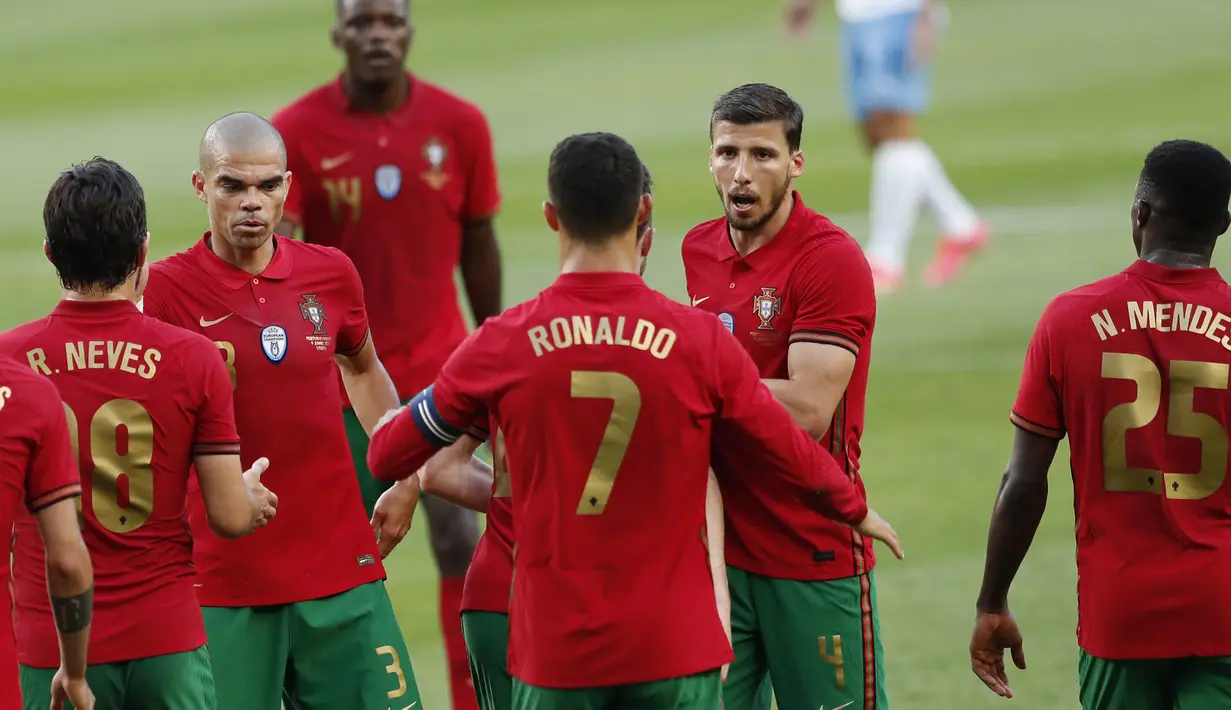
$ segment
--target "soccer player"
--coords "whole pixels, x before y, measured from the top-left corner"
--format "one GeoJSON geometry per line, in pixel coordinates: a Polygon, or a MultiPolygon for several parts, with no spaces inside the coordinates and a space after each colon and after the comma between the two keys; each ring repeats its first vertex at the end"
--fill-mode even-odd
{"type": "Polygon", "coordinates": [[[1210,145],[1179,139],[1159,144],[1144,159],[1131,212],[1132,236],[1138,259],[1121,273],[1059,295],[1045,308],[1027,349],[1020,386],[1009,420],[1016,426],[1012,451],[991,520],[985,569],[970,646],[972,669],[996,694],[1012,697],[1003,655],[1007,647],[1017,668],[1026,669],[1021,634],[1008,606],[1008,591],[1043,515],[1048,492],[1047,475],[1061,438],[1069,437],[1076,523],[1080,701],[1086,710],[1140,710],[1224,707],[1231,696],[1231,609],[1225,599],[1231,584],[1231,490],[1227,487],[1231,352],[1231,288],[1210,264],[1215,242],[1231,225],[1231,162],[1210,145]]]}
{"type": "MultiPolygon", "coordinates": [[[[337,368],[361,421],[369,428],[399,400],[369,338],[361,281],[347,258],[335,249],[307,244],[273,234],[290,181],[282,141],[274,126],[252,113],[226,115],[207,128],[200,145],[200,168],[192,177],[199,198],[207,205],[210,229],[194,247],[152,265],[144,299],[146,314],[212,338],[227,366],[234,391],[236,419],[246,461],[257,451],[271,460],[267,478],[281,494],[280,515],[257,534],[232,542],[202,534],[194,550],[199,595],[212,654],[219,707],[237,710],[277,710],[284,689],[289,708],[410,708],[420,702],[409,658],[383,582],[385,573],[373,532],[364,514],[339,407],[337,368]]],[[[201,501],[194,497],[188,515],[195,532],[205,530],[201,501]]]]}
{"type": "MultiPolygon", "coordinates": [[[[991,233],[988,226],[952,184],[935,154],[918,135],[916,124],[928,101],[932,51],[946,8],[936,0],[833,0],[842,25],[841,56],[849,102],[872,157],[872,178],[870,194],[870,232],[866,249],[878,293],[894,292],[903,286],[910,241],[921,205],[926,203],[934,212],[943,233],[934,256],[923,272],[924,285],[939,286],[958,276],[969,257],[985,246],[991,233]]],[[[818,0],[789,0],[788,23],[795,33],[805,32],[818,0]]]]}
{"type": "MultiPolygon", "coordinates": [[[[413,34],[408,0],[339,0],[331,39],[346,59],[341,75],[282,109],[272,118],[288,145],[288,165],[296,178],[288,196],[281,235],[298,226],[304,241],[339,248],[351,258],[368,294],[372,335],[403,402],[428,385],[468,331],[459,303],[454,274],[459,268],[476,326],[501,311],[501,261],[492,222],[500,200],[491,135],[480,108],[404,69],[413,34]]],[[[428,515],[428,537],[439,572],[439,614],[449,665],[454,709],[475,708],[459,614],[464,580],[479,534],[476,514],[429,495],[422,500],[428,515]]],[[[374,480],[366,466],[368,435],[354,409],[344,400],[344,416],[365,506],[377,527],[385,523],[383,511],[373,509],[388,484],[374,480]]],[[[385,524],[388,536],[405,530],[385,524]]]]}
{"type": "Polygon", "coordinates": [[[744,446],[781,465],[775,470],[803,496],[812,488],[820,510],[898,548],[892,529],[866,507],[861,492],[829,455],[796,426],[758,378],[753,364],[713,317],[686,308],[649,289],[638,274],[637,224],[648,216],[652,199],[643,193],[642,165],[633,148],[617,136],[599,133],[567,137],[550,155],[545,218],[558,234],[562,276],[538,297],[489,320],[454,353],[432,385],[401,410],[388,414],[372,438],[368,462],[378,479],[412,475],[434,450],[452,443],[485,412],[492,412],[505,445],[517,538],[509,640],[514,708],[713,708],[719,703],[720,667],[732,659],[717,607],[703,534],[710,446],[721,456],[744,446]]]}
{"type": "MultiPolygon", "coordinates": [[[[90,559],[78,525],[75,503],[81,492],[64,410],[54,386],[15,360],[0,356],[0,529],[12,530],[17,509],[23,508],[36,518],[37,532],[46,550],[46,584],[42,594],[50,596],[56,632],[51,638],[58,641],[58,668],[48,685],[57,709],[67,699],[79,710],[92,710],[95,700],[87,681],[87,656],[92,614],[93,578],[90,559]]],[[[23,705],[10,611],[9,584],[0,585],[0,708],[52,708],[50,702],[23,705]]],[[[0,555],[0,573],[9,578],[9,554],[0,555]]]]}
{"type": "MultiPolygon", "coordinates": [[[[735,87],[718,99],[712,110],[710,166],[725,215],[694,227],[684,238],[682,252],[691,304],[713,315],[750,355],[769,389],[808,434],[821,441],[836,466],[860,489],[859,458],[875,307],[873,284],[866,260],[856,241],[826,218],[806,207],[791,183],[803,173],[802,108],[782,90],[762,83],[735,87]]],[[[784,483],[780,462],[753,448],[736,448],[713,462],[726,505],[728,562],[735,658],[722,692],[726,708],[769,708],[768,676],[781,709],[804,710],[847,705],[854,710],[885,710],[886,698],[871,546],[856,532],[818,513],[815,502],[784,483]]]]}
{"type": "MultiPolygon", "coordinates": [[[[512,704],[512,679],[507,668],[509,625],[508,612],[511,589],[514,544],[508,466],[504,452],[503,435],[498,431],[492,447],[493,466],[472,456],[480,444],[489,441],[493,425],[489,417],[482,417],[455,444],[435,455],[418,474],[423,491],[487,515],[487,524],[467,574],[462,603],[462,623],[480,710],[508,710],[512,704]]],[[[707,493],[705,529],[719,614],[730,637],[730,605],[723,551],[723,516],[720,492],[711,471],[707,493]]],[[[639,274],[644,274],[654,234],[651,217],[647,217],[638,227],[637,247],[640,261],[639,274]]],[[[644,193],[651,194],[652,180],[648,169],[643,169],[644,193]]]]}
{"type": "MultiPolygon", "coordinates": [[[[63,298],[50,315],[0,335],[0,356],[13,356],[56,384],[80,463],[84,540],[95,561],[95,622],[90,644],[88,677],[102,707],[214,709],[214,689],[202,618],[194,587],[193,546],[185,515],[190,466],[194,466],[213,532],[229,538],[247,534],[274,515],[277,499],[258,482],[267,461],[261,459],[246,474],[241,468],[229,377],[213,343],[204,337],[144,317],[134,304],[148,280],[146,210],[142,188],[134,176],[112,161],[97,158],[63,172],[50,189],[44,205],[45,250],[60,279],[63,298]]],[[[33,516],[18,516],[14,549],[17,636],[26,708],[48,708],[48,690],[59,661],[45,587],[44,556],[33,516]]]]}

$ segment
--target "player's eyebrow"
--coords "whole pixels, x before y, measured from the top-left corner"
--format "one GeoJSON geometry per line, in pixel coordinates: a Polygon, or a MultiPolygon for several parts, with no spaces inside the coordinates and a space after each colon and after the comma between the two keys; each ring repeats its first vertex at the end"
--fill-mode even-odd
{"type": "Polygon", "coordinates": [[[273,188],[282,184],[284,180],[284,175],[278,175],[272,177],[266,178],[260,181],[261,188],[273,188]]]}

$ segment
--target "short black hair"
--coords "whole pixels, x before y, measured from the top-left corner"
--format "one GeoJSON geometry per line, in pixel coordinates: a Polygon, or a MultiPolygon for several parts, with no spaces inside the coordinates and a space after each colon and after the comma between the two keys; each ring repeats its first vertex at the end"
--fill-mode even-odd
{"type": "Polygon", "coordinates": [[[1176,219],[1193,231],[1219,233],[1225,224],[1231,195],[1231,162],[1218,150],[1207,144],[1190,140],[1169,140],[1158,145],[1146,156],[1138,183],[1138,196],[1148,201],[1155,212],[1176,219]]]}
{"type": "Polygon", "coordinates": [[[89,161],[75,165],[61,173],[48,192],[43,211],[45,233],[51,260],[56,269],[63,287],[71,290],[84,291],[96,288],[109,291],[121,286],[139,266],[142,247],[147,235],[147,213],[143,190],[137,179],[119,164],[101,157],[96,157],[89,161]]]}
{"type": "Polygon", "coordinates": [[[716,100],[713,107],[710,124],[710,137],[713,138],[713,125],[719,122],[728,122],[740,126],[781,121],[790,151],[798,150],[801,144],[804,114],[801,106],[782,89],[765,83],[750,83],[735,88],[725,93],[716,100]]]}
{"type": "Polygon", "coordinates": [[[610,133],[596,132],[570,136],[559,143],[551,153],[548,171],[548,192],[562,226],[572,235],[585,241],[602,242],[634,226],[645,184],[645,169],[634,148],[622,138],[610,133]]]}

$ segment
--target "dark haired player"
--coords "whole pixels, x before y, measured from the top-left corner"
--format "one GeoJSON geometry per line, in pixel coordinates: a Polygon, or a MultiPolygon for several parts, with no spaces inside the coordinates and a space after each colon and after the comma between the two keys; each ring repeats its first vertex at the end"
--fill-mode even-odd
{"type": "Polygon", "coordinates": [[[78,710],[92,710],[95,699],[87,683],[87,656],[92,617],[93,579],[90,556],[83,541],[76,514],[76,501],[81,492],[79,475],[73,457],[65,414],[54,386],[15,360],[0,356],[0,529],[13,530],[15,516],[22,508],[35,518],[36,534],[44,548],[48,572],[42,594],[49,597],[56,630],[51,639],[58,644],[58,669],[35,697],[51,700],[23,701],[9,600],[9,554],[0,556],[0,572],[6,580],[0,587],[0,694],[0,707],[45,709],[68,699],[78,710]]]}
{"type": "MultiPolygon", "coordinates": [[[[273,517],[277,500],[258,480],[268,461],[260,460],[246,473],[241,469],[230,382],[214,344],[204,337],[143,317],[135,304],[148,280],[146,207],[142,188],[134,176],[112,161],[97,158],[62,172],[49,191],[44,206],[45,250],[60,279],[63,298],[50,315],[0,335],[0,354],[14,356],[57,387],[79,461],[84,540],[94,559],[96,598],[88,677],[102,707],[169,707],[206,710],[214,708],[214,689],[201,612],[194,587],[193,544],[184,516],[191,467],[195,467],[213,533],[228,537],[244,535],[273,517]]],[[[17,636],[26,708],[49,707],[48,687],[60,659],[45,588],[44,553],[33,516],[18,517],[14,558],[17,636]]]]}
{"type": "Polygon", "coordinates": [[[861,492],[824,451],[794,424],[758,378],[754,366],[715,319],[682,306],[649,289],[639,275],[638,226],[650,214],[651,198],[644,194],[641,162],[631,146],[615,135],[599,133],[568,137],[551,153],[545,218],[559,239],[562,276],[538,297],[489,320],[452,356],[433,385],[377,428],[368,461],[378,478],[412,475],[434,450],[449,445],[486,412],[492,412],[505,444],[517,532],[509,652],[514,708],[714,708],[720,701],[720,667],[731,660],[731,650],[714,599],[708,552],[703,536],[710,446],[720,455],[742,445],[780,464],[781,475],[801,487],[813,489],[827,514],[884,539],[899,553],[893,530],[866,507],[861,492]]]}
{"type": "MultiPolygon", "coordinates": [[[[338,406],[338,368],[359,417],[369,429],[398,398],[369,338],[362,287],[350,260],[335,249],[307,244],[273,234],[290,181],[281,137],[271,124],[250,112],[222,116],[206,130],[200,145],[200,169],[192,175],[198,198],[207,205],[210,229],[194,247],[152,265],[144,302],[146,314],[212,338],[229,368],[244,458],[259,451],[272,461],[267,476],[281,493],[280,516],[257,534],[234,542],[199,536],[194,552],[198,591],[213,657],[219,707],[231,710],[278,710],[285,690],[287,706],[311,710],[327,708],[404,708],[420,702],[411,664],[383,582],[385,575],[377,545],[364,513],[338,406]]],[[[194,498],[188,514],[195,531],[205,529],[200,499],[194,498]]]]}
{"type": "MultiPolygon", "coordinates": [[[[346,59],[341,75],[284,107],[272,118],[288,145],[288,167],[297,176],[287,198],[281,234],[291,235],[291,225],[298,227],[305,241],[340,248],[354,263],[367,293],[372,335],[403,402],[428,385],[468,331],[458,300],[455,274],[459,269],[476,326],[501,311],[501,259],[492,223],[500,200],[491,134],[480,108],[404,69],[414,32],[407,0],[339,0],[331,40],[346,59]]],[[[428,536],[439,571],[439,615],[449,665],[453,708],[474,708],[459,612],[464,580],[479,535],[477,515],[427,495],[428,536]]],[[[388,524],[376,503],[389,485],[375,480],[366,467],[368,435],[354,409],[344,397],[344,417],[365,506],[384,537],[404,533],[404,527],[388,524]]]]}
{"type": "Polygon", "coordinates": [[[1048,492],[1047,475],[1061,438],[1069,436],[1076,522],[1080,700],[1086,710],[1151,710],[1225,707],[1231,695],[1231,608],[1226,601],[1231,582],[1231,489],[1226,484],[1231,416],[1231,288],[1210,264],[1215,242],[1231,225],[1231,162],[1212,146],[1185,139],[1158,144],[1145,159],[1131,212],[1132,236],[1138,258],[1123,272],[1057,296],[1043,312],[1026,353],[1021,383],[1010,419],[1016,427],[1012,451],[992,516],[984,575],[970,647],[972,670],[997,694],[1012,698],[1003,657],[1007,647],[1017,668],[1025,669],[1022,636],[1008,608],[1008,591],[1043,515],[1048,492]]]}
{"type": "MultiPolygon", "coordinates": [[[[751,83],[729,91],[717,100],[712,110],[710,166],[725,215],[697,226],[685,236],[682,251],[691,304],[715,316],[753,358],[770,391],[813,438],[821,441],[845,476],[862,491],[858,465],[875,305],[871,273],[858,243],[826,218],[805,206],[791,183],[803,173],[802,108],[780,88],[751,83]]],[[[767,460],[758,448],[732,448],[728,456],[716,457],[714,464],[727,509],[727,549],[735,660],[723,689],[725,707],[769,709],[768,674],[780,709],[797,710],[844,706],[857,710],[883,710],[886,702],[871,545],[857,532],[820,514],[817,501],[802,497],[774,471],[781,461],[767,460]]]]}
{"type": "MultiPolygon", "coordinates": [[[[512,578],[514,544],[508,463],[502,434],[488,417],[482,417],[457,442],[434,456],[418,474],[424,491],[486,515],[486,526],[467,574],[462,603],[462,621],[476,694],[481,710],[508,710],[512,705],[512,678],[508,671],[509,606],[512,578]],[[492,466],[472,456],[482,442],[492,442],[492,466]],[[491,440],[492,426],[496,427],[495,439],[491,440]]],[[[711,486],[707,490],[705,530],[718,609],[729,637],[730,604],[723,553],[723,518],[721,497],[711,472],[711,486]]],[[[637,227],[637,247],[640,263],[638,274],[644,274],[654,234],[651,217],[647,216],[637,227]]],[[[651,194],[652,180],[648,169],[643,169],[644,191],[651,194]]]]}

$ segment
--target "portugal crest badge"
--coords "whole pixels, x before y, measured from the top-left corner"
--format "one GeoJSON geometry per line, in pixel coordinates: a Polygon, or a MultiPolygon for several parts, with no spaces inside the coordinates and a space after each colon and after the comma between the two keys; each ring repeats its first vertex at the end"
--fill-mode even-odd
{"type": "Polygon", "coordinates": [[[781,314],[781,298],[773,295],[777,287],[761,287],[761,294],[754,296],[753,303],[753,311],[761,321],[758,330],[773,330],[772,319],[781,314]]]}
{"type": "Polygon", "coordinates": [[[300,304],[301,313],[304,319],[310,322],[314,328],[312,335],[325,335],[326,331],[324,325],[326,320],[326,316],[323,304],[316,300],[316,294],[302,294],[303,301],[300,304]]]}
{"type": "Polygon", "coordinates": [[[439,139],[432,137],[422,147],[422,157],[428,163],[429,169],[420,175],[426,184],[435,190],[439,190],[448,182],[449,176],[443,169],[443,164],[448,154],[446,147],[439,139]]]}

